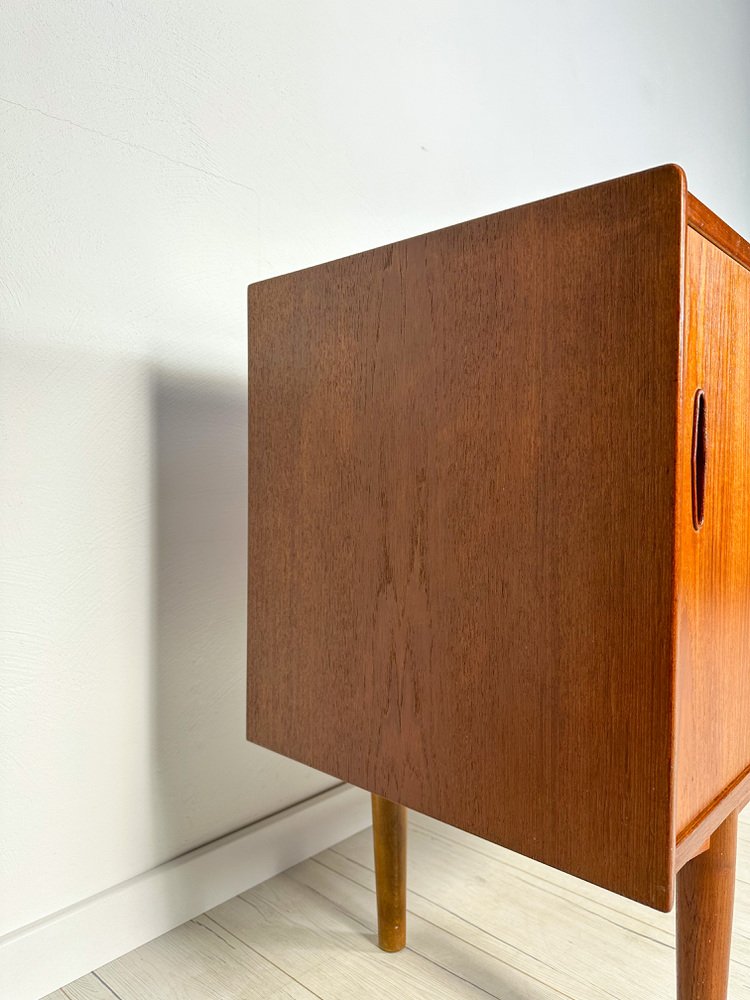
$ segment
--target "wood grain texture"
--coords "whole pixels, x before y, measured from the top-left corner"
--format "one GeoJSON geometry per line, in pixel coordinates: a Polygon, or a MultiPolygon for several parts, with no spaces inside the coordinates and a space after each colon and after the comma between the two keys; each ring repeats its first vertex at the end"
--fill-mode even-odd
{"type": "Polygon", "coordinates": [[[678,690],[676,820],[681,842],[693,831],[693,838],[713,831],[700,828],[703,817],[713,813],[715,826],[723,817],[715,812],[725,798],[736,809],[748,801],[750,770],[750,506],[750,272],[695,230],[688,228],[686,255],[686,313],[680,427],[680,510],[678,514],[678,690]],[[690,510],[690,466],[685,457],[692,431],[693,394],[702,387],[706,402],[707,453],[704,526],[695,531],[690,510]]]}
{"type": "Polygon", "coordinates": [[[126,1000],[144,1000],[148,998],[183,1000],[225,1000],[229,997],[253,997],[277,1000],[316,1000],[316,995],[300,986],[295,979],[254,949],[243,945],[220,931],[207,915],[203,915],[142,946],[133,953],[103,966],[97,973],[117,997],[126,1000]]]}
{"type": "Polygon", "coordinates": [[[296,875],[314,862],[309,862],[211,911],[208,916],[219,931],[247,944],[269,961],[282,968],[320,1000],[378,1000],[401,997],[411,992],[422,1000],[487,1000],[482,990],[455,972],[455,963],[443,948],[443,962],[410,947],[395,956],[387,956],[377,948],[373,927],[374,904],[371,869],[366,872],[372,884],[366,894],[367,913],[361,905],[353,909],[351,892],[334,896],[321,884],[308,884],[296,875]]]}
{"type": "Polygon", "coordinates": [[[727,789],[723,789],[709,807],[701,812],[696,820],[681,832],[677,841],[675,855],[675,867],[677,871],[699,851],[706,838],[712,834],[732,812],[743,810],[750,801],[750,771],[747,771],[733,784],[727,789]]]}
{"type": "MultiPolygon", "coordinates": [[[[61,991],[59,1000],[111,1000],[114,995],[111,989],[99,978],[93,972],[69,984],[61,991]]],[[[59,999],[56,993],[53,1000],[59,999]]]]}
{"type": "Polygon", "coordinates": [[[678,168],[666,166],[250,286],[248,738],[381,795],[656,907],[670,907],[673,877],[672,750],[675,445],[679,351],[684,178],[678,168]]]}
{"type": "Polygon", "coordinates": [[[372,799],[374,862],[378,918],[378,945],[385,952],[394,952],[402,950],[406,943],[407,834],[407,811],[404,807],[373,794],[372,799]]]}
{"type": "Polygon", "coordinates": [[[746,268],[750,268],[750,243],[692,194],[688,192],[686,204],[687,222],[689,226],[746,268]]]}
{"type": "Polygon", "coordinates": [[[728,987],[734,901],[737,840],[737,813],[733,812],[713,835],[708,849],[689,862],[678,874],[677,911],[677,1000],[726,1000],[728,987]]]}

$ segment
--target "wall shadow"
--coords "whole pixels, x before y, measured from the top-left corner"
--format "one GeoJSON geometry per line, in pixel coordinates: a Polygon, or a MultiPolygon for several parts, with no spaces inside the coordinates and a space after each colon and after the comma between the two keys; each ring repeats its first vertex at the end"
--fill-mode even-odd
{"type": "Polygon", "coordinates": [[[152,828],[160,860],[166,860],[273,813],[335,784],[335,780],[250,744],[245,740],[247,521],[247,381],[181,375],[157,370],[151,384],[153,427],[152,467],[153,481],[153,658],[151,720],[152,750],[152,828]]]}
{"type": "Polygon", "coordinates": [[[156,852],[163,861],[240,826],[253,812],[231,792],[248,760],[244,736],[245,656],[247,407],[245,382],[154,370],[151,379],[152,433],[152,619],[153,657],[151,712],[152,762],[152,827],[156,852]]]}

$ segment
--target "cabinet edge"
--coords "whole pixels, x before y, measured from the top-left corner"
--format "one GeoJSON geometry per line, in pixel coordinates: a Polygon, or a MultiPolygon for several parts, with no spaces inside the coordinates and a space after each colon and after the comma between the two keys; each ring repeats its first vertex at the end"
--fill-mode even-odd
{"type": "Polygon", "coordinates": [[[699,853],[701,847],[732,812],[740,810],[750,802],[750,767],[748,767],[714,799],[710,805],[678,835],[675,852],[675,868],[678,872],[692,857],[699,853]]]}
{"type": "Polygon", "coordinates": [[[750,243],[740,235],[691,193],[687,193],[687,222],[688,226],[698,232],[741,265],[750,270],[750,243]]]}

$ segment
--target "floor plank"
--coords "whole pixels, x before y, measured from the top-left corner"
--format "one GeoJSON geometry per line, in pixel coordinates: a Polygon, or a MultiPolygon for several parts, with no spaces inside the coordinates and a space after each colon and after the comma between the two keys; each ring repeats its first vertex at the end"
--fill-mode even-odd
{"type": "MultiPolygon", "coordinates": [[[[364,831],[52,994],[46,1000],[288,1000],[542,1000],[647,1000],[674,995],[674,917],[636,904],[418,814],[410,814],[408,948],[392,956],[377,949],[371,831],[364,831]]],[[[750,1000],[750,812],[741,816],[730,1000],[750,1000]]]]}
{"type": "Polygon", "coordinates": [[[113,992],[95,973],[91,973],[66,986],[63,991],[65,1000],[116,1000],[113,992]]]}
{"type": "Polygon", "coordinates": [[[205,915],[181,926],[98,970],[99,975],[121,1000],[232,1000],[236,998],[267,998],[273,1000],[311,1000],[315,995],[299,987],[293,977],[276,965],[265,960],[256,949],[246,946],[226,933],[205,915]]]}
{"type": "MultiPolygon", "coordinates": [[[[613,994],[570,972],[561,971],[548,961],[543,952],[537,955],[524,951],[476,923],[472,923],[423,897],[412,894],[407,923],[409,950],[478,986],[489,996],[522,1000],[555,1000],[560,997],[586,997],[592,1000],[606,1000],[613,994]]],[[[370,881],[362,870],[341,856],[332,853],[296,867],[288,874],[327,898],[335,899],[337,904],[359,921],[373,920],[374,894],[366,883],[370,881]]]]}
{"type": "Polygon", "coordinates": [[[352,913],[338,900],[332,900],[288,875],[282,875],[209,912],[209,916],[223,928],[252,946],[270,960],[288,970],[314,993],[328,1000],[378,1000],[385,997],[407,997],[416,1000],[486,997],[485,991],[455,975],[449,970],[410,950],[387,957],[376,948],[373,926],[352,913]]]}

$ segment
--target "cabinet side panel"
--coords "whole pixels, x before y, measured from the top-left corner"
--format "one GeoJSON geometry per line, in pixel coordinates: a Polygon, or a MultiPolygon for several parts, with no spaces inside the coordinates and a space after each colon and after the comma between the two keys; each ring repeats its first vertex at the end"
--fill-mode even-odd
{"type": "Polygon", "coordinates": [[[683,187],[680,171],[669,167],[619,179],[250,287],[249,738],[405,805],[662,909],[671,903],[672,859],[673,533],[683,187]]]}
{"type": "Polygon", "coordinates": [[[691,228],[687,237],[685,344],[681,433],[680,492],[681,515],[678,638],[678,746],[677,825],[682,835],[750,769],[750,271],[691,228]],[[698,388],[705,393],[706,445],[704,523],[698,532],[693,526],[691,468],[693,399],[698,388]]]}

